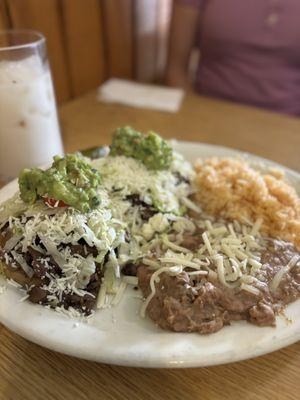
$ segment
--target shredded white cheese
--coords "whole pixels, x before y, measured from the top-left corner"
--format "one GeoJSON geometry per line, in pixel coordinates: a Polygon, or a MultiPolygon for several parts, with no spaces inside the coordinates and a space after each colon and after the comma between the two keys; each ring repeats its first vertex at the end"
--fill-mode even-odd
{"type": "Polygon", "coordinates": [[[296,255],[295,254],[286,266],[281,268],[275,275],[270,284],[270,290],[273,292],[275,292],[280,284],[280,283],[285,275],[295,266],[297,265],[300,260],[300,256],[296,255]]]}
{"type": "Polygon", "coordinates": [[[178,268],[170,267],[163,267],[153,273],[150,279],[150,286],[151,292],[142,305],[141,309],[140,310],[140,314],[142,318],[146,318],[145,317],[146,310],[150,302],[155,295],[156,292],[155,283],[157,280],[160,274],[164,273],[165,272],[175,272],[175,274],[178,270],[178,268]]]}

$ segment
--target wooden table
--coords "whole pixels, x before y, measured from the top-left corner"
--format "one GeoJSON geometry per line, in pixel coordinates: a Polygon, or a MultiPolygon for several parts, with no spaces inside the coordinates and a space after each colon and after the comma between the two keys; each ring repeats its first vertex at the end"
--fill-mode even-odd
{"type": "MultiPolygon", "coordinates": [[[[1,327],[0,354],[0,400],[62,400],[105,399],[159,400],[232,399],[295,400],[300,398],[300,342],[277,352],[251,360],[227,365],[199,369],[175,370],[129,368],[103,365],[77,359],[49,351],[29,342],[1,327]]],[[[187,96],[179,113],[174,114],[130,108],[117,105],[107,105],[96,102],[94,92],[60,107],[60,113],[66,151],[71,151],[109,142],[111,133],[116,127],[127,124],[142,129],[153,129],[168,137],[220,144],[255,153],[282,163],[300,171],[300,119],[289,117],[191,95],[187,96]]]]}

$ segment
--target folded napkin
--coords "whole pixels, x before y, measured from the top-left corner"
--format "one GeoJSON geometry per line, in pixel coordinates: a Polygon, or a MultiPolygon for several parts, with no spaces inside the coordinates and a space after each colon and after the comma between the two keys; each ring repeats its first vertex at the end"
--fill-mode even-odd
{"type": "Polygon", "coordinates": [[[120,79],[112,78],[107,81],[98,88],[98,100],[107,102],[118,103],[136,107],[147,108],[164,111],[173,112],[177,112],[179,109],[185,92],[181,89],[164,87],[155,85],[143,84],[120,79]]]}

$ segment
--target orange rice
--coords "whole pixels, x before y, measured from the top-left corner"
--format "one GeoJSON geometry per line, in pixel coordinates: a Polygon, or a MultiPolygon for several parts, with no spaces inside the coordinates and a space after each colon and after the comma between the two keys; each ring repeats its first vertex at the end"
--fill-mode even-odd
{"type": "Polygon", "coordinates": [[[263,174],[250,167],[246,162],[235,159],[222,159],[212,158],[202,162],[197,162],[195,168],[197,173],[196,180],[198,191],[196,195],[196,199],[200,204],[205,212],[215,215],[230,219],[235,219],[244,223],[254,223],[259,217],[263,220],[261,231],[266,235],[279,238],[294,243],[300,250],[300,200],[294,188],[284,181],[283,173],[273,171],[268,174],[263,174]]]}

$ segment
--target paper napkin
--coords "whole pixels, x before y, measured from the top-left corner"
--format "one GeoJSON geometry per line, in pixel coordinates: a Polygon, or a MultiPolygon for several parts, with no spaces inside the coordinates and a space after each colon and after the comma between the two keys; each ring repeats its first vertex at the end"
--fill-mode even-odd
{"type": "Polygon", "coordinates": [[[118,103],[135,107],[146,108],[170,112],[177,112],[179,109],[185,92],[182,89],[165,87],[156,85],[142,84],[126,80],[111,78],[99,87],[97,96],[98,100],[113,103],[118,103]]]}

